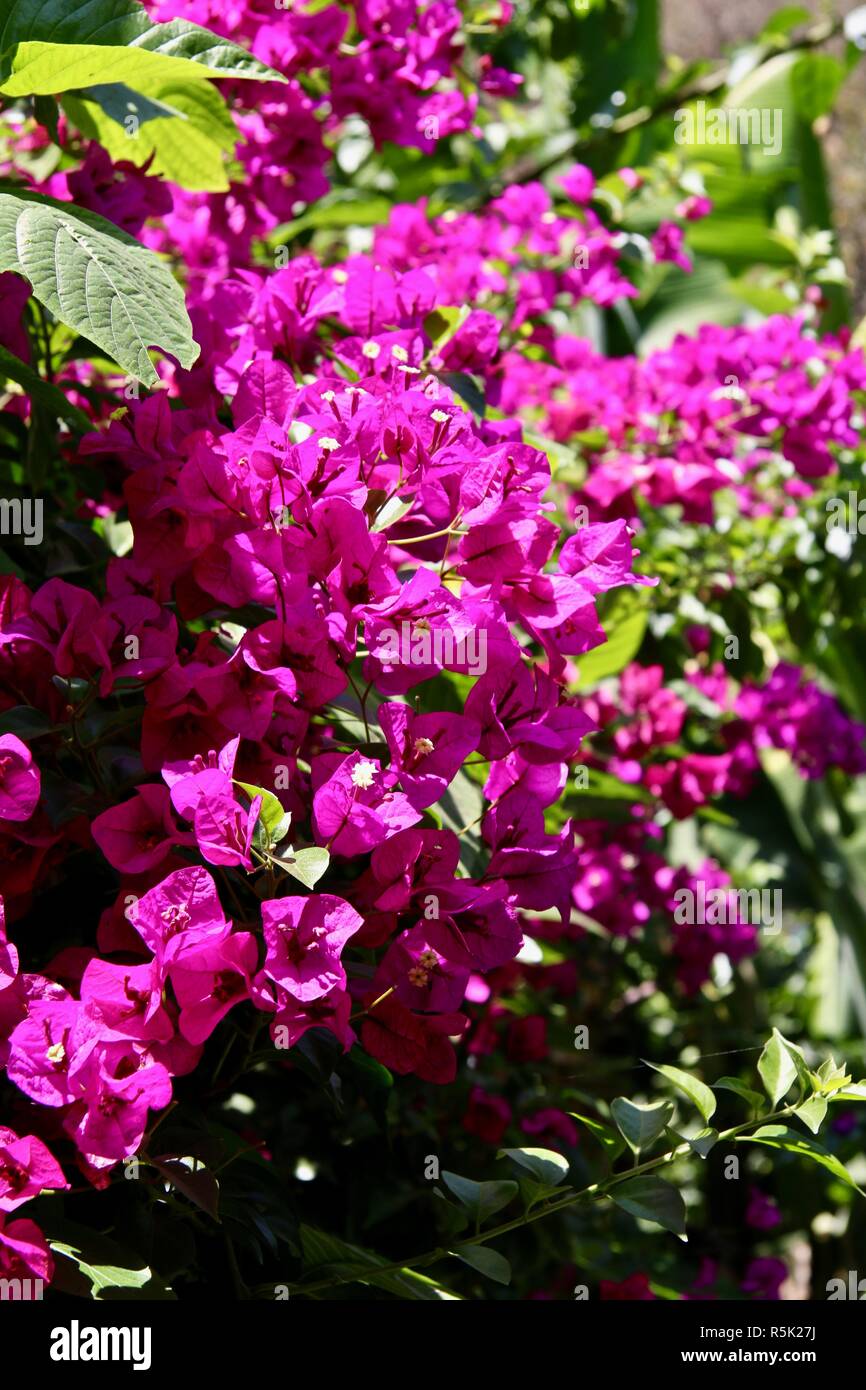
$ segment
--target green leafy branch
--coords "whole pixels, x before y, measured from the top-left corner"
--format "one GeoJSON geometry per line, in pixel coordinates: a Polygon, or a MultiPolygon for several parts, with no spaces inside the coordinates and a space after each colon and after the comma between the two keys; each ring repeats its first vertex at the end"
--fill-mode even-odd
{"type": "MultiPolygon", "coordinates": [[[[708,1126],[718,1104],[712,1088],[688,1072],[669,1066],[652,1066],[696,1107],[707,1127],[689,1139],[669,1129],[674,1102],[665,1100],[645,1104],[620,1097],[610,1105],[615,1127],[575,1114],[600,1142],[612,1163],[629,1147],[634,1165],[576,1191],[558,1191],[568,1172],[568,1162],[553,1150],[525,1148],[500,1151],[519,1169],[519,1179],[479,1182],[443,1170],[442,1183],[459,1205],[456,1209],[440,1189],[437,1194],[460,1224],[474,1223],[474,1233],[409,1258],[390,1263],[317,1232],[328,1245],[328,1276],[288,1286],[295,1293],[310,1297],[356,1282],[390,1288],[394,1279],[454,1257],[495,1282],[510,1283],[510,1262],[489,1244],[506,1234],[584,1204],[608,1199],[635,1218],[653,1223],[686,1240],[686,1206],[678,1188],[657,1175],[680,1159],[696,1155],[704,1159],[717,1144],[727,1141],[758,1143],[814,1162],[864,1196],[843,1164],[808,1134],[801,1134],[780,1122],[796,1117],[815,1133],[831,1101],[866,1101],[866,1082],[853,1083],[850,1075],[830,1057],[812,1071],[800,1049],[774,1030],[758,1061],[758,1072],[770,1101],[770,1110],[720,1132],[708,1126]],[[482,1230],[483,1223],[521,1194],[525,1208],[520,1215],[482,1230]],[[638,1161],[664,1134],[678,1140],[663,1152],[638,1161]],[[795,1085],[799,1093],[793,1101],[780,1105],[795,1085]]],[[[754,1108],[762,1097],[734,1078],[723,1077],[715,1088],[736,1094],[754,1108]]],[[[431,1297],[416,1291],[412,1297],[431,1297]]]]}

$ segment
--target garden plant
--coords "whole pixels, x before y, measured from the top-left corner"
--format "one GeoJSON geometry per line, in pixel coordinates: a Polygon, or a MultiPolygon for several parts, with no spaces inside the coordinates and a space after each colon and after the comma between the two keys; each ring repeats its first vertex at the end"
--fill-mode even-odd
{"type": "Polygon", "coordinates": [[[692,63],[662,52],[657,0],[0,0],[0,1290],[5,1300],[235,1301],[838,1300],[866,1292],[866,650],[865,337],[837,249],[822,140],[866,46],[866,14],[783,9],[739,48],[692,63]]]}

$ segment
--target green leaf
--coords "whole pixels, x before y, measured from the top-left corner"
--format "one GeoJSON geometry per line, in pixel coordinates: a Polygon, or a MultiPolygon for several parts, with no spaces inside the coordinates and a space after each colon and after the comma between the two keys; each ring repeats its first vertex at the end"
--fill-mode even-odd
{"type": "Polygon", "coordinates": [[[822,1094],[829,1095],[845,1087],[852,1081],[852,1077],[844,1064],[837,1065],[832,1057],[826,1059],[819,1067],[817,1073],[810,1076],[815,1090],[822,1094]]]}
{"type": "Polygon", "coordinates": [[[7,0],[0,26],[0,48],[9,85],[2,88],[11,95],[28,95],[40,92],[55,93],[101,80],[125,80],[116,64],[125,61],[141,62],[143,58],[163,64],[172,63],[172,73],[200,79],[223,77],[286,82],[286,77],[262,63],[237,44],[181,19],[162,24],[154,23],[138,0],[7,0]],[[82,61],[82,50],[95,48],[103,52],[102,72],[83,81],[72,77],[82,61]],[[27,85],[35,79],[38,85],[27,85]]]}
{"type": "Polygon", "coordinates": [[[15,382],[34,400],[59,419],[81,432],[90,431],[93,427],[87,416],[77,407],[73,405],[59,387],[46,381],[32,368],[0,345],[0,378],[15,382]]]}
{"type": "Polygon", "coordinates": [[[200,352],[193,338],[182,291],[168,269],[153,254],[106,219],[67,203],[23,191],[14,193],[0,192],[0,271],[15,271],[30,281],[35,297],[57,317],[108,353],[127,372],[151,387],[160,381],[147,353],[152,346],[174,355],[183,367],[190,368],[200,352]]]}
{"type": "MultiPolygon", "coordinates": [[[[177,117],[184,120],[183,112],[155,94],[150,87],[147,93],[140,88],[134,89],[121,82],[109,82],[92,86],[64,96],[64,101],[73,98],[82,103],[90,103],[98,107],[105,117],[117,125],[123,126],[130,123],[130,118],[140,128],[146,124],[157,120],[177,117]]],[[[187,83],[176,85],[179,92],[214,92],[219,99],[219,92],[207,84],[193,86],[187,83]]],[[[226,108],[220,103],[225,113],[226,108]]]]}
{"type": "Polygon", "coordinates": [[[43,736],[53,731],[54,726],[48,716],[40,710],[26,706],[14,706],[0,713],[0,734],[12,733],[27,741],[43,736]]]}
{"type": "Polygon", "coordinates": [[[813,1086],[812,1076],[802,1050],[798,1046],[779,1033],[780,1039],[788,1052],[794,1065],[798,1080],[805,1094],[809,1094],[813,1086]]]}
{"type": "MultiPolygon", "coordinates": [[[[702,1159],[706,1158],[719,1139],[719,1132],[712,1127],[708,1127],[692,1137],[684,1140],[694,1152],[702,1159]]],[[[682,1139],[682,1135],[677,1137],[682,1139]]]]}
{"type": "Polygon", "coordinates": [[[345,1278],[351,1274],[351,1281],[384,1289],[401,1299],[429,1301],[452,1300],[460,1298],[440,1283],[410,1269],[380,1270],[379,1266],[388,1266],[391,1262],[371,1252],[343,1241],[336,1236],[303,1224],[300,1231],[306,1273],[315,1277],[329,1273],[345,1278]]]}
{"type": "Polygon", "coordinates": [[[847,1087],[842,1090],[833,1092],[828,1098],[831,1103],[839,1101],[845,1101],[862,1102],[866,1101],[866,1081],[861,1081],[851,1086],[847,1087]]]}
{"type": "Polygon", "coordinates": [[[423,327],[426,334],[430,339],[434,350],[438,350],[448,342],[468,317],[471,310],[469,304],[459,306],[439,306],[428,314],[424,321],[423,327]]]}
{"type": "Polygon", "coordinates": [[[451,1192],[471,1213],[478,1224],[491,1215],[508,1205],[518,1193],[518,1184],[510,1180],[499,1180],[479,1183],[456,1174],[443,1170],[441,1176],[444,1183],[451,1192]]]}
{"type": "Polygon", "coordinates": [[[666,1128],[673,1112],[673,1103],[665,1101],[648,1104],[633,1102],[624,1097],[618,1097],[611,1104],[611,1113],[619,1129],[632,1151],[637,1154],[650,1148],[666,1128]]]}
{"type": "Polygon", "coordinates": [[[753,1108],[761,1108],[764,1104],[764,1097],[759,1093],[748,1087],[737,1078],[725,1076],[714,1083],[714,1089],[719,1089],[734,1093],[744,1100],[753,1108]]]}
{"type": "Polygon", "coordinates": [[[484,417],[486,410],[486,402],[482,389],[473,377],[464,372],[451,372],[442,374],[441,381],[456,395],[480,418],[484,417]]]}
{"type": "Polygon", "coordinates": [[[826,1116],[828,1105],[828,1097],[814,1093],[809,1099],[795,1109],[794,1113],[810,1129],[813,1134],[817,1134],[826,1116]]]}
{"type": "Polygon", "coordinates": [[[791,70],[790,78],[792,94],[797,111],[804,119],[811,123],[830,110],[846,75],[844,67],[834,58],[825,54],[810,53],[803,55],[791,70]]]}
{"type": "Polygon", "coordinates": [[[66,44],[25,41],[0,60],[0,93],[10,97],[59,94],[114,80],[134,87],[163,80],[206,80],[213,75],[206,67],[162,53],[147,51],[139,48],[88,44],[66,44]]]}
{"type": "Polygon", "coordinates": [[[319,200],[306,212],[289,222],[278,225],[268,236],[271,246],[286,245],[307,230],[331,230],[352,226],[365,227],[374,226],[387,220],[393,205],[390,200],[380,195],[371,194],[368,190],[359,191],[340,187],[319,200]]]}
{"type": "Polygon", "coordinates": [[[62,97],[62,105],[69,118],[83,134],[103,145],[114,162],[129,161],[139,167],[148,164],[148,171],[193,191],[225,192],[229,185],[223,152],[232,150],[241,137],[219,92],[208,83],[180,83],[175,80],[152,85],[146,94],[122,84],[97,85],[62,97]]]}
{"type": "Polygon", "coordinates": [[[670,1065],[657,1065],[646,1061],[645,1064],[663,1075],[692,1100],[704,1119],[708,1123],[715,1111],[717,1103],[710,1087],[688,1073],[670,1065]]]}
{"type": "Polygon", "coordinates": [[[808,1136],[780,1125],[769,1125],[761,1128],[751,1135],[738,1135],[735,1142],[754,1142],[810,1159],[824,1168],[845,1184],[864,1194],[841,1161],[808,1136]]]}
{"type": "Polygon", "coordinates": [[[253,802],[258,797],[263,798],[259,813],[259,822],[263,827],[271,845],[276,844],[287,834],[291,821],[291,815],[284,808],[274,793],[262,787],[233,779],[237,784],[253,802]]]}
{"type": "Polygon", "coordinates": [[[90,682],[83,677],[63,677],[55,674],[51,677],[52,683],[61,693],[69,704],[76,706],[82,703],[91,690],[90,682]]]}
{"type": "Polygon", "coordinates": [[[587,786],[576,786],[575,791],[581,798],[623,801],[631,805],[637,802],[650,800],[647,793],[639,785],[624,782],[611,774],[595,768],[587,768],[587,786]]]}
{"type": "Polygon", "coordinates": [[[618,1157],[623,1151],[625,1147],[625,1142],[621,1135],[611,1127],[597,1120],[585,1116],[576,1112],[568,1112],[571,1116],[587,1127],[597,1140],[605,1149],[611,1161],[618,1157]]]}
{"type": "Polygon", "coordinates": [[[507,1259],[495,1250],[482,1245],[468,1245],[448,1252],[484,1276],[504,1285],[509,1285],[511,1278],[511,1267],[507,1259]]]}
{"type": "Polygon", "coordinates": [[[372,533],[382,532],[395,523],[412,510],[416,500],[414,496],[408,500],[403,499],[396,495],[389,498],[379,510],[370,528],[372,533]]]}
{"type": "Polygon", "coordinates": [[[603,626],[609,634],[608,639],[602,646],[576,658],[579,674],[576,690],[584,691],[606,678],[617,674],[625,668],[637,654],[642,643],[647,621],[647,610],[644,600],[626,600],[618,599],[610,616],[603,619],[603,626]]]}
{"type": "Polygon", "coordinates": [[[686,1239],[686,1212],[684,1200],[678,1189],[663,1180],[653,1176],[645,1176],[635,1178],[614,1187],[607,1194],[614,1203],[630,1214],[640,1219],[653,1222],[681,1238],[686,1239]]]}
{"type": "Polygon", "coordinates": [[[758,1070],[762,1081],[773,1105],[776,1105],[787,1093],[797,1078],[797,1069],[794,1060],[781,1035],[774,1029],[772,1036],[765,1045],[758,1063],[758,1070]]]}
{"type": "Polygon", "coordinates": [[[57,1257],[55,1273],[52,1286],[56,1292],[102,1301],[127,1300],[173,1300],[175,1295],[141,1257],[127,1250],[110,1238],[62,1218],[52,1218],[45,1221],[45,1233],[50,1247],[57,1257]]]}
{"type": "Polygon", "coordinates": [[[290,875],[298,880],[311,890],[326,871],[330,860],[329,853],[326,849],[316,846],[297,850],[287,847],[280,855],[272,856],[273,862],[290,875]]]}
{"type": "Polygon", "coordinates": [[[516,1164],[527,1171],[541,1184],[547,1187],[555,1187],[565,1179],[569,1170],[569,1163],[562,1155],[555,1151],[539,1148],[500,1149],[498,1156],[507,1156],[516,1164]]]}
{"type": "Polygon", "coordinates": [[[812,17],[810,11],[800,6],[787,6],[775,12],[763,27],[760,37],[786,34],[792,29],[810,21],[812,17]]]}
{"type": "Polygon", "coordinates": [[[480,833],[478,828],[484,811],[485,801],[481,787],[467,775],[465,771],[459,770],[433,808],[443,828],[455,831],[460,841],[460,864],[470,876],[476,871],[481,872],[478,863],[480,852],[480,833]]]}

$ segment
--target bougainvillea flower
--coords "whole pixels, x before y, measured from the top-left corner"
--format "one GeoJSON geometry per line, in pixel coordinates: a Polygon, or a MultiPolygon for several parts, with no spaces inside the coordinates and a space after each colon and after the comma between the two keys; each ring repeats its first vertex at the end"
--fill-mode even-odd
{"type": "Polygon", "coordinates": [[[0,1211],[11,1211],[45,1189],[63,1189],[69,1186],[58,1163],[44,1143],[33,1135],[19,1137],[13,1130],[0,1126],[0,1211]]]}
{"type": "Polygon", "coordinates": [[[30,1005],[27,1018],[17,1025],[9,1040],[8,1077],[30,1098],[42,1105],[55,1107],[67,1104],[74,1098],[67,1075],[75,1051],[71,1038],[82,1009],[81,1004],[71,999],[35,1001],[30,1005]]]}
{"type": "Polygon", "coordinates": [[[361,1025],[361,1038],[364,1048],[386,1066],[399,1074],[413,1073],[423,1080],[445,1085],[453,1080],[456,1073],[457,1057],[450,1039],[462,1035],[469,1021],[461,1014],[418,1015],[407,1008],[392,995],[378,1003],[373,993],[364,1002],[366,1007],[375,1004],[361,1025]]]}
{"type": "MultiPolygon", "coordinates": [[[[233,774],[240,738],[234,737],[218,751],[210,749],[206,755],[198,754],[192,759],[166,763],[162,768],[162,776],[170,790],[181,780],[210,769],[220,770],[230,778],[233,774]]],[[[194,810],[199,795],[194,794],[188,797],[172,797],[172,803],[178,814],[188,819],[187,809],[194,810]]]]}
{"type": "Polygon", "coordinates": [[[242,807],[237,799],[232,778],[220,768],[208,767],[187,777],[181,776],[174,781],[171,788],[171,801],[178,813],[192,821],[195,840],[202,855],[209,863],[217,865],[237,865],[252,869],[251,845],[262,802],[261,795],[254,797],[248,807],[242,807]]]}
{"type": "Polygon", "coordinates": [[[5,734],[0,737],[0,819],[10,821],[25,821],[32,815],[40,796],[40,773],[33,761],[31,752],[23,742],[13,734],[5,734]]]}
{"type": "Polygon", "coordinates": [[[267,953],[263,973],[294,998],[305,1004],[325,995],[335,987],[344,988],[347,976],[339,958],[346,944],[362,925],[362,918],[344,899],[328,894],[315,894],[308,897],[287,897],[262,903],[262,916],[267,953]]]}
{"type": "Polygon", "coordinates": [[[19,961],[17,951],[13,943],[9,942],[7,934],[5,904],[4,899],[0,895],[0,991],[6,989],[17,978],[19,961]]]}
{"type": "Polygon", "coordinates": [[[282,1047],[292,1048],[310,1028],[326,1028],[338,1038],[344,1051],[348,1051],[357,1041],[356,1035],[350,1024],[352,1005],[351,996],[344,990],[334,986],[326,995],[302,1002],[284,991],[280,991],[281,999],[277,1014],[270,1028],[271,1037],[282,1047]]]}
{"type": "Polygon", "coordinates": [[[70,1081],[75,1091],[76,1101],[64,1118],[64,1127],[87,1159],[119,1161],[137,1152],[147,1125],[148,1111],[163,1109],[171,1101],[172,1087],[169,1071],[144,1051],[136,1051],[134,1043],[109,1041],[98,1043],[85,1051],[83,1058],[70,1072],[70,1081]]]}
{"type": "Polygon", "coordinates": [[[463,1128],[469,1133],[489,1144],[500,1144],[511,1121],[512,1109],[505,1097],[492,1094],[480,1086],[474,1086],[470,1092],[468,1105],[462,1119],[463,1128]]]}
{"type": "Polygon", "coordinates": [[[520,1127],[522,1131],[536,1139],[542,1146],[556,1149],[576,1147],[580,1141],[577,1128],[566,1112],[550,1107],[546,1107],[531,1114],[523,1116],[520,1121],[520,1127]]]}
{"type": "Polygon", "coordinates": [[[317,843],[328,847],[332,853],[348,856],[369,851],[393,834],[414,824],[420,819],[420,813],[414,808],[407,795],[396,790],[397,778],[394,772],[382,770],[379,761],[355,752],[346,757],[327,754],[317,758],[313,766],[313,822],[317,843]]]}
{"type": "Polygon", "coordinates": [[[426,924],[420,924],[400,935],[391,945],[375,976],[374,985],[381,993],[393,988],[395,997],[408,1008],[421,1013],[448,1013],[458,1010],[463,1002],[470,973],[469,967],[455,964],[430,945],[426,924]]]}
{"type": "Polygon", "coordinates": [[[156,959],[146,964],[132,966],[116,964],[96,958],[88,964],[81,979],[80,998],[88,1007],[88,1011],[103,1019],[108,1029],[127,1038],[150,1042],[168,1041],[174,1035],[174,1026],[163,1004],[163,976],[156,959]]]}
{"type": "MultiPolygon", "coordinates": [[[[21,1279],[36,1278],[47,1284],[51,1281],[54,1271],[54,1261],[44,1237],[36,1223],[24,1217],[8,1222],[4,1213],[0,1210],[0,1272],[4,1279],[21,1279]]],[[[21,1298],[41,1299],[41,1290],[36,1290],[24,1283],[21,1298]]]]}
{"type": "Polygon", "coordinates": [[[545,833],[542,807],[516,791],[511,791],[487,813],[482,823],[482,833],[492,850],[487,872],[488,877],[501,879],[507,886],[508,892],[521,907],[541,910],[556,906],[564,921],[569,921],[571,891],[578,868],[572,851],[573,833],[567,824],[558,836],[545,833]]]}
{"type": "Polygon", "coordinates": [[[645,774],[645,783],[653,795],[660,797],[675,817],[681,820],[692,815],[697,808],[725,790],[731,765],[730,754],[716,755],[689,753],[679,761],[671,760],[662,764],[654,764],[648,767],[645,774]]]}
{"type": "Polygon", "coordinates": [[[256,939],[250,932],[236,932],[222,940],[182,950],[172,965],[170,972],[173,989],[181,1008],[179,1023],[180,1031],[189,1043],[198,1044],[206,1040],[220,1021],[234,1005],[250,997],[252,976],[258,965],[258,947],[256,939]]]}
{"type": "Polygon", "coordinates": [[[174,872],[128,906],[126,915],[147,946],[162,963],[169,964],[181,949],[222,938],[230,931],[230,923],[226,920],[212,876],[200,866],[174,872]]]}
{"type": "Polygon", "coordinates": [[[740,1286],[742,1290],[757,1299],[779,1300],[781,1286],[788,1276],[788,1269],[784,1261],[771,1257],[761,1257],[750,1260],[740,1286]]]}
{"type": "MultiPolygon", "coordinates": [[[[621,585],[636,583],[636,577],[631,573],[633,560],[638,553],[631,545],[632,533],[623,520],[606,523],[591,524],[581,527],[567,539],[560,553],[559,564],[562,572],[577,578],[590,593],[600,593],[621,585]]],[[[653,586],[657,581],[637,578],[637,583],[653,586]]]]}
{"type": "Polygon", "coordinates": [[[384,703],[378,708],[377,717],[386,737],[391,754],[391,770],[397,773],[411,805],[418,811],[438,800],[444,793],[470,753],[477,749],[481,733],[480,726],[465,716],[447,713],[414,715],[408,706],[396,703],[384,703]]]}
{"type": "Polygon", "coordinates": [[[459,880],[448,887],[441,888],[436,892],[437,916],[423,924],[431,943],[449,960],[471,970],[485,972],[511,961],[519,951],[523,939],[521,925],[513,906],[503,895],[509,890],[506,884],[485,887],[459,880]]]}
{"type": "Polygon", "coordinates": [[[169,794],[165,786],[146,784],[136,789],[132,798],[104,812],[94,820],[91,828],[94,839],[112,866],[126,873],[143,873],[158,866],[169,854],[175,845],[190,842],[190,837],[179,831],[172,820],[169,794]]]}

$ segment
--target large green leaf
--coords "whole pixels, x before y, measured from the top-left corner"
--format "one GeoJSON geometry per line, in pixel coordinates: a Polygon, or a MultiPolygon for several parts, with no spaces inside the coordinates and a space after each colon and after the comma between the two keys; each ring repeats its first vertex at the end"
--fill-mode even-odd
{"type": "Polygon", "coordinates": [[[604,1149],[608,1157],[611,1161],[617,1158],[623,1151],[625,1147],[625,1142],[621,1135],[611,1127],[597,1120],[575,1112],[567,1112],[574,1118],[587,1127],[604,1149]]]}
{"type": "Polygon", "coordinates": [[[58,318],[99,346],[127,372],[151,387],[160,381],[147,352],[154,346],[175,356],[182,366],[189,369],[200,351],[193,339],[183,294],[167,267],[152,253],[101,216],[62,202],[28,192],[0,192],[0,271],[15,271],[30,281],[35,297],[58,318]]]}
{"type": "Polygon", "coordinates": [[[223,77],[286,81],[282,75],[258,61],[241,47],[194,24],[178,19],[165,24],[154,23],[138,0],[8,0],[0,27],[2,89],[11,95],[50,94],[107,80],[126,81],[141,60],[139,55],[149,55],[162,66],[166,75],[206,78],[223,77]],[[93,60],[84,49],[105,49],[102,65],[86,78],[82,75],[93,60]]]}
{"type": "Polygon", "coordinates": [[[721,1089],[735,1094],[747,1102],[753,1110],[764,1106],[764,1099],[762,1095],[747,1086],[737,1078],[725,1076],[714,1083],[715,1089],[721,1089]]]}
{"type": "Polygon", "coordinates": [[[229,185],[222,151],[231,150],[241,137],[219,93],[211,84],[172,81],[149,85],[146,91],[135,90],[121,83],[98,85],[63,97],[62,106],[71,120],[84,135],[101,143],[114,162],[128,161],[138,166],[148,164],[148,172],[195,191],[224,192],[229,185]]]}
{"type": "Polygon", "coordinates": [[[132,86],[160,80],[202,80],[212,76],[209,70],[200,64],[136,48],[90,44],[65,44],[26,42],[18,45],[12,55],[4,55],[0,64],[0,93],[12,97],[65,93],[114,79],[132,86]]]}

